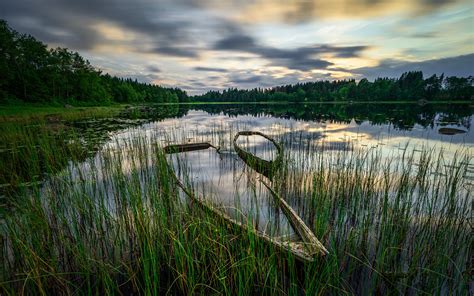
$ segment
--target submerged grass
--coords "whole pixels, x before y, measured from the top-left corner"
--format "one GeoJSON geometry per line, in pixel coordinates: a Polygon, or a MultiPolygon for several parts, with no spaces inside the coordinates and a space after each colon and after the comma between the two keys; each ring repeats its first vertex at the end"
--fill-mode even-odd
{"type": "MultiPolygon", "coordinates": [[[[444,159],[443,152],[427,149],[417,152],[408,148],[401,155],[383,158],[376,150],[349,149],[341,151],[325,152],[310,141],[300,147],[298,153],[286,153],[280,178],[275,185],[289,203],[295,207],[327,248],[330,254],[302,267],[290,254],[280,254],[257,239],[253,232],[243,233],[207,215],[180,195],[166,167],[166,159],[154,134],[133,135],[104,148],[101,152],[81,165],[71,164],[40,186],[25,188],[11,201],[11,210],[0,222],[0,241],[2,261],[0,268],[0,290],[2,294],[100,294],[104,293],[177,294],[214,294],[241,295],[258,294],[307,295],[330,294],[467,294],[472,291],[471,254],[472,185],[467,177],[472,160],[471,151],[461,149],[453,159],[444,159]]],[[[214,136],[219,143],[231,138],[224,132],[214,136]]],[[[296,136],[285,140],[284,147],[298,140],[296,136]]],[[[31,158],[31,166],[38,166],[39,159],[31,158]]],[[[42,148],[49,149],[45,137],[42,148]]],[[[51,148],[51,153],[62,153],[51,148]]]]}
{"type": "Polygon", "coordinates": [[[43,179],[43,175],[57,171],[65,166],[69,159],[83,159],[94,146],[92,139],[99,133],[75,128],[72,123],[82,120],[86,120],[115,117],[123,107],[102,107],[72,108],[68,109],[56,107],[31,107],[23,106],[17,107],[9,106],[0,108],[0,187],[8,189],[22,185],[31,185],[31,182],[38,182],[43,179]]]}
{"type": "Polygon", "coordinates": [[[15,106],[0,107],[0,203],[4,195],[16,194],[18,187],[27,187],[40,182],[46,177],[64,168],[70,160],[80,161],[94,154],[99,147],[107,141],[112,133],[132,126],[136,126],[152,120],[158,120],[175,115],[178,110],[174,106],[157,109],[151,109],[147,106],[125,106],[116,105],[107,107],[82,107],[78,108],[15,106]]]}

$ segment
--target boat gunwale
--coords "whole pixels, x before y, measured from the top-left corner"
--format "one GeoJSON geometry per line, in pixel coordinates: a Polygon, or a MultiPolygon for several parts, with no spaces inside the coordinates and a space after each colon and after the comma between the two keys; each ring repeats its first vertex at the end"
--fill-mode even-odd
{"type": "Polygon", "coordinates": [[[249,166],[270,179],[275,175],[276,171],[280,168],[283,161],[283,148],[280,143],[275,140],[267,135],[261,132],[257,131],[239,131],[234,137],[233,142],[234,148],[241,159],[249,166]],[[266,139],[272,143],[276,147],[277,151],[277,155],[275,159],[271,160],[266,160],[259,157],[247,151],[237,144],[237,141],[240,136],[254,136],[252,135],[260,136],[266,139]]]}

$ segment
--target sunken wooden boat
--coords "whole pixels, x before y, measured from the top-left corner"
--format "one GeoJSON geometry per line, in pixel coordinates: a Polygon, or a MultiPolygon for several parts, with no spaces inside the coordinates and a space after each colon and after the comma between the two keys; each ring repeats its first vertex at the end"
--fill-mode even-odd
{"type": "MultiPolygon", "coordinates": [[[[222,221],[238,231],[245,233],[251,232],[260,240],[270,245],[280,253],[285,254],[291,253],[296,260],[305,263],[315,261],[318,256],[327,254],[328,252],[304,223],[288,205],[268,184],[261,180],[262,184],[268,189],[270,194],[275,198],[300,238],[298,241],[289,240],[285,240],[281,237],[274,237],[267,234],[246,223],[236,220],[224,211],[215,206],[197,192],[180,180],[172,165],[167,161],[166,163],[170,174],[179,188],[196,204],[207,213],[222,221]]],[[[189,144],[171,145],[164,147],[164,153],[169,154],[213,148],[219,153],[219,149],[208,143],[191,143],[189,144]]]]}
{"type": "Polygon", "coordinates": [[[239,131],[235,136],[233,140],[234,149],[242,160],[256,171],[270,179],[272,179],[275,174],[281,166],[283,159],[283,149],[280,143],[279,143],[272,138],[268,136],[263,133],[256,131],[239,131]],[[247,151],[238,145],[237,141],[240,136],[256,136],[254,135],[260,136],[268,140],[275,146],[277,155],[275,159],[271,160],[266,160],[258,157],[247,151]]]}

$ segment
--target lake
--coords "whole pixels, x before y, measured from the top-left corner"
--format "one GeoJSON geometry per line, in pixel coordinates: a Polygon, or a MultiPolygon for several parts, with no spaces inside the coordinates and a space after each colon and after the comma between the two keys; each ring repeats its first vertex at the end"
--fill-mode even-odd
{"type": "MultiPolygon", "coordinates": [[[[91,195],[102,195],[113,196],[113,186],[100,176],[106,159],[111,153],[119,155],[123,173],[131,174],[136,165],[137,158],[146,148],[147,162],[139,165],[142,171],[153,170],[152,149],[156,144],[161,147],[172,144],[207,142],[221,148],[218,154],[212,149],[177,154],[167,157],[181,178],[185,178],[189,186],[236,219],[245,223],[249,221],[263,232],[278,236],[292,236],[293,231],[285,217],[258,179],[262,177],[243,162],[234,151],[232,140],[237,131],[250,130],[263,132],[283,144],[287,163],[291,166],[291,173],[279,182],[286,183],[284,196],[307,223],[314,224],[314,214],[311,208],[312,199],[304,198],[314,175],[314,170],[324,162],[339,168],[347,166],[349,161],[363,157],[371,159],[381,165],[390,162],[394,178],[399,175],[397,166],[410,155],[415,158],[424,151],[442,154],[444,166],[449,167],[451,163],[460,153],[471,155],[474,151],[473,108],[469,105],[446,105],[386,104],[365,105],[353,104],[265,105],[242,104],[238,105],[172,105],[139,107],[128,111],[140,117],[134,127],[120,129],[112,133],[94,156],[83,163],[69,163],[67,175],[80,176],[82,181],[91,175],[91,183],[95,183],[98,176],[89,172],[97,170],[103,186],[90,186],[91,195]]],[[[271,144],[254,137],[238,139],[246,149],[267,160],[276,156],[271,144]]],[[[467,186],[461,188],[466,192],[471,189],[474,178],[474,164],[470,158],[465,176],[467,186]]],[[[141,187],[149,186],[144,173],[139,176],[141,187]]],[[[431,177],[447,175],[439,171],[431,171],[431,177]]],[[[116,206],[112,199],[111,209],[116,206]]],[[[78,186],[85,186],[79,181],[78,186]]],[[[81,124],[87,126],[87,121],[81,124]]]]}
{"type": "MultiPolygon", "coordinates": [[[[424,150],[442,152],[446,165],[461,152],[471,155],[474,151],[474,129],[472,129],[474,108],[470,105],[428,105],[422,106],[415,104],[321,104],[293,105],[239,104],[233,105],[220,104],[216,105],[171,105],[139,107],[129,112],[139,117],[133,127],[119,129],[113,132],[93,157],[82,164],[69,164],[70,168],[81,171],[80,175],[88,176],[91,159],[100,172],[103,161],[101,151],[120,153],[123,172],[129,171],[136,156],[135,149],[145,143],[149,150],[155,142],[161,147],[172,144],[208,142],[221,148],[219,155],[211,150],[183,153],[181,162],[188,162],[188,178],[193,180],[192,185],[216,204],[241,212],[258,211],[257,224],[268,225],[268,216],[280,215],[269,197],[256,199],[254,190],[246,190],[257,185],[237,177],[247,167],[237,156],[232,145],[232,139],[237,131],[250,130],[263,132],[282,143],[289,162],[295,165],[295,170],[303,174],[322,160],[309,155],[309,150],[326,159],[342,155],[366,154],[382,158],[381,163],[387,160],[394,164],[409,153],[417,154],[424,150]]],[[[270,143],[262,143],[250,137],[241,143],[253,153],[263,158],[271,159],[274,155],[270,143]]],[[[86,121],[79,123],[84,126],[93,123],[94,129],[106,129],[110,122],[105,120],[101,128],[101,121],[86,121]]],[[[466,178],[470,180],[474,179],[474,163],[469,163],[466,178]]],[[[287,192],[294,205],[298,198],[287,192]]],[[[300,204],[300,213],[306,206],[300,204]]],[[[178,159],[174,158],[175,168],[178,159]]],[[[263,191],[260,184],[257,189],[263,191]]],[[[289,186],[294,191],[300,190],[289,186]]]]}

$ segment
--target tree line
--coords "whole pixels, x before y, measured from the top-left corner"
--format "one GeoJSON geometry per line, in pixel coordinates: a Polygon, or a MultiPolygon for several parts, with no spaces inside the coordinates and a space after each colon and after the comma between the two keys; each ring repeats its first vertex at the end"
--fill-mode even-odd
{"type": "Polygon", "coordinates": [[[26,34],[21,34],[10,28],[6,21],[0,19],[0,103],[9,103],[21,101],[28,103],[57,104],[109,104],[114,102],[123,103],[145,102],[170,103],[183,102],[189,100],[186,92],[177,88],[166,88],[153,84],[141,83],[136,80],[114,77],[108,74],[103,74],[77,53],[64,48],[59,48],[48,49],[47,45],[26,34]]]}
{"type": "Polygon", "coordinates": [[[449,77],[434,75],[424,79],[421,71],[404,72],[399,78],[378,78],[371,82],[364,78],[357,83],[354,79],[346,80],[309,82],[290,85],[279,86],[271,88],[256,88],[248,90],[234,88],[230,88],[223,91],[210,91],[202,95],[192,97],[191,101],[252,102],[268,101],[301,102],[362,101],[417,101],[421,100],[434,101],[464,101],[474,99],[474,77],[449,77]]]}

